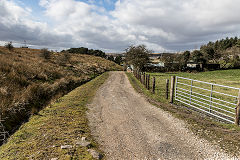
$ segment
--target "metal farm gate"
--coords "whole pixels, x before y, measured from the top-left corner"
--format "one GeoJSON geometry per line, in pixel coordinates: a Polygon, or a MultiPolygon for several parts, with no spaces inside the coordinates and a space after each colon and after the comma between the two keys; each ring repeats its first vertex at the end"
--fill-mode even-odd
{"type": "Polygon", "coordinates": [[[175,87],[175,100],[184,104],[185,105],[190,106],[196,109],[216,117],[222,120],[226,121],[230,123],[234,123],[235,122],[236,112],[236,108],[238,101],[238,96],[240,88],[231,87],[212,83],[205,82],[197,80],[181,77],[176,76],[175,87]]]}

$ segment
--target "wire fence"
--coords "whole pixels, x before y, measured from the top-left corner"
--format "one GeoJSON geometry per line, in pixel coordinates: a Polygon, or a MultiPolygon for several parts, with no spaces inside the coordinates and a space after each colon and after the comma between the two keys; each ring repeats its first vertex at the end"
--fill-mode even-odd
{"type": "Polygon", "coordinates": [[[0,120],[0,145],[3,141],[4,143],[7,139],[7,138],[9,135],[7,131],[5,131],[5,128],[2,123],[1,118],[0,120]]]}
{"type": "Polygon", "coordinates": [[[165,96],[167,100],[170,99],[169,103],[175,103],[179,102],[185,106],[188,106],[200,111],[224,121],[224,122],[233,123],[239,125],[240,121],[240,98],[239,100],[240,92],[240,88],[233,87],[217,84],[196,80],[178,76],[171,76],[171,83],[169,83],[169,79],[166,80],[165,87],[163,82],[159,83],[157,78],[153,76],[151,78],[149,74],[142,72],[134,71],[133,73],[136,78],[149,90],[154,94],[161,97],[165,96]],[[165,94],[161,93],[164,91],[158,92],[159,87],[161,90],[165,90],[165,94]],[[162,87],[157,86],[161,84],[162,87]]]}

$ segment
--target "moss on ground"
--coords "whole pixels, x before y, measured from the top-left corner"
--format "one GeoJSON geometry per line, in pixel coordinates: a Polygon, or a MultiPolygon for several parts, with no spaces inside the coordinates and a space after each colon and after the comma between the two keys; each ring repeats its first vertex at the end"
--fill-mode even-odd
{"type": "Polygon", "coordinates": [[[98,151],[98,144],[92,139],[91,132],[88,126],[88,121],[86,115],[87,108],[86,105],[91,101],[95,94],[97,89],[102,85],[109,75],[108,73],[104,73],[104,74],[89,82],[79,87],[71,92],[65,96],[59,99],[53,104],[39,112],[38,115],[32,116],[28,122],[22,125],[20,129],[8,139],[8,142],[0,147],[0,160],[27,159],[49,159],[53,158],[64,159],[78,159],[89,160],[94,158],[91,155],[87,150],[89,148],[75,145],[77,140],[81,140],[81,137],[86,137],[87,140],[91,142],[90,147],[98,151]],[[61,149],[61,145],[71,145],[74,147],[70,149],[61,149]]]}
{"type": "Polygon", "coordinates": [[[153,94],[149,91],[130,73],[126,73],[130,81],[130,82],[136,91],[144,95],[145,95],[149,102],[158,107],[170,113],[174,116],[187,122],[189,129],[191,129],[192,130],[194,134],[211,142],[218,145],[226,152],[232,155],[238,156],[240,155],[239,151],[240,145],[240,127],[233,124],[226,124],[216,121],[216,119],[210,119],[212,118],[205,115],[190,109],[183,106],[178,106],[170,104],[164,97],[164,95],[159,95],[153,94]]]}

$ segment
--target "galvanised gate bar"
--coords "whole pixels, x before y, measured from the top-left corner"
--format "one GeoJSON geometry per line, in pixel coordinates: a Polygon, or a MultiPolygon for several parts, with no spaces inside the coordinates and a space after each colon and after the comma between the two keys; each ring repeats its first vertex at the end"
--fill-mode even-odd
{"type": "Polygon", "coordinates": [[[184,104],[185,105],[190,106],[201,111],[216,117],[227,122],[232,123],[236,122],[236,107],[238,102],[239,92],[240,88],[238,88],[227,86],[211,83],[201,81],[187,78],[181,77],[176,76],[175,85],[175,100],[184,104]]]}

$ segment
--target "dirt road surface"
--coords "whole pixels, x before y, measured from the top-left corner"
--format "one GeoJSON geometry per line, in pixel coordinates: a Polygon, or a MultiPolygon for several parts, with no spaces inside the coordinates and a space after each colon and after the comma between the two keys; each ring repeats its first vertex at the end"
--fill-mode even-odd
{"type": "Polygon", "coordinates": [[[188,159],[233,159],[222,151],[216,146],[212,145],[206,141],[195,136],[191,131],[186,128],[186,124],[182,121],[174,117],[168,113],[148,103],[145,98],[134,90],[124,72],[112,72],[109,78],[105,83],[98,91],[93,101],[89,106],[88,116],[93,134],[101,145],[103,150],[106,154],[106,158],[110,160],[146,160],[181,159],[185,160],[188,159]]]}

